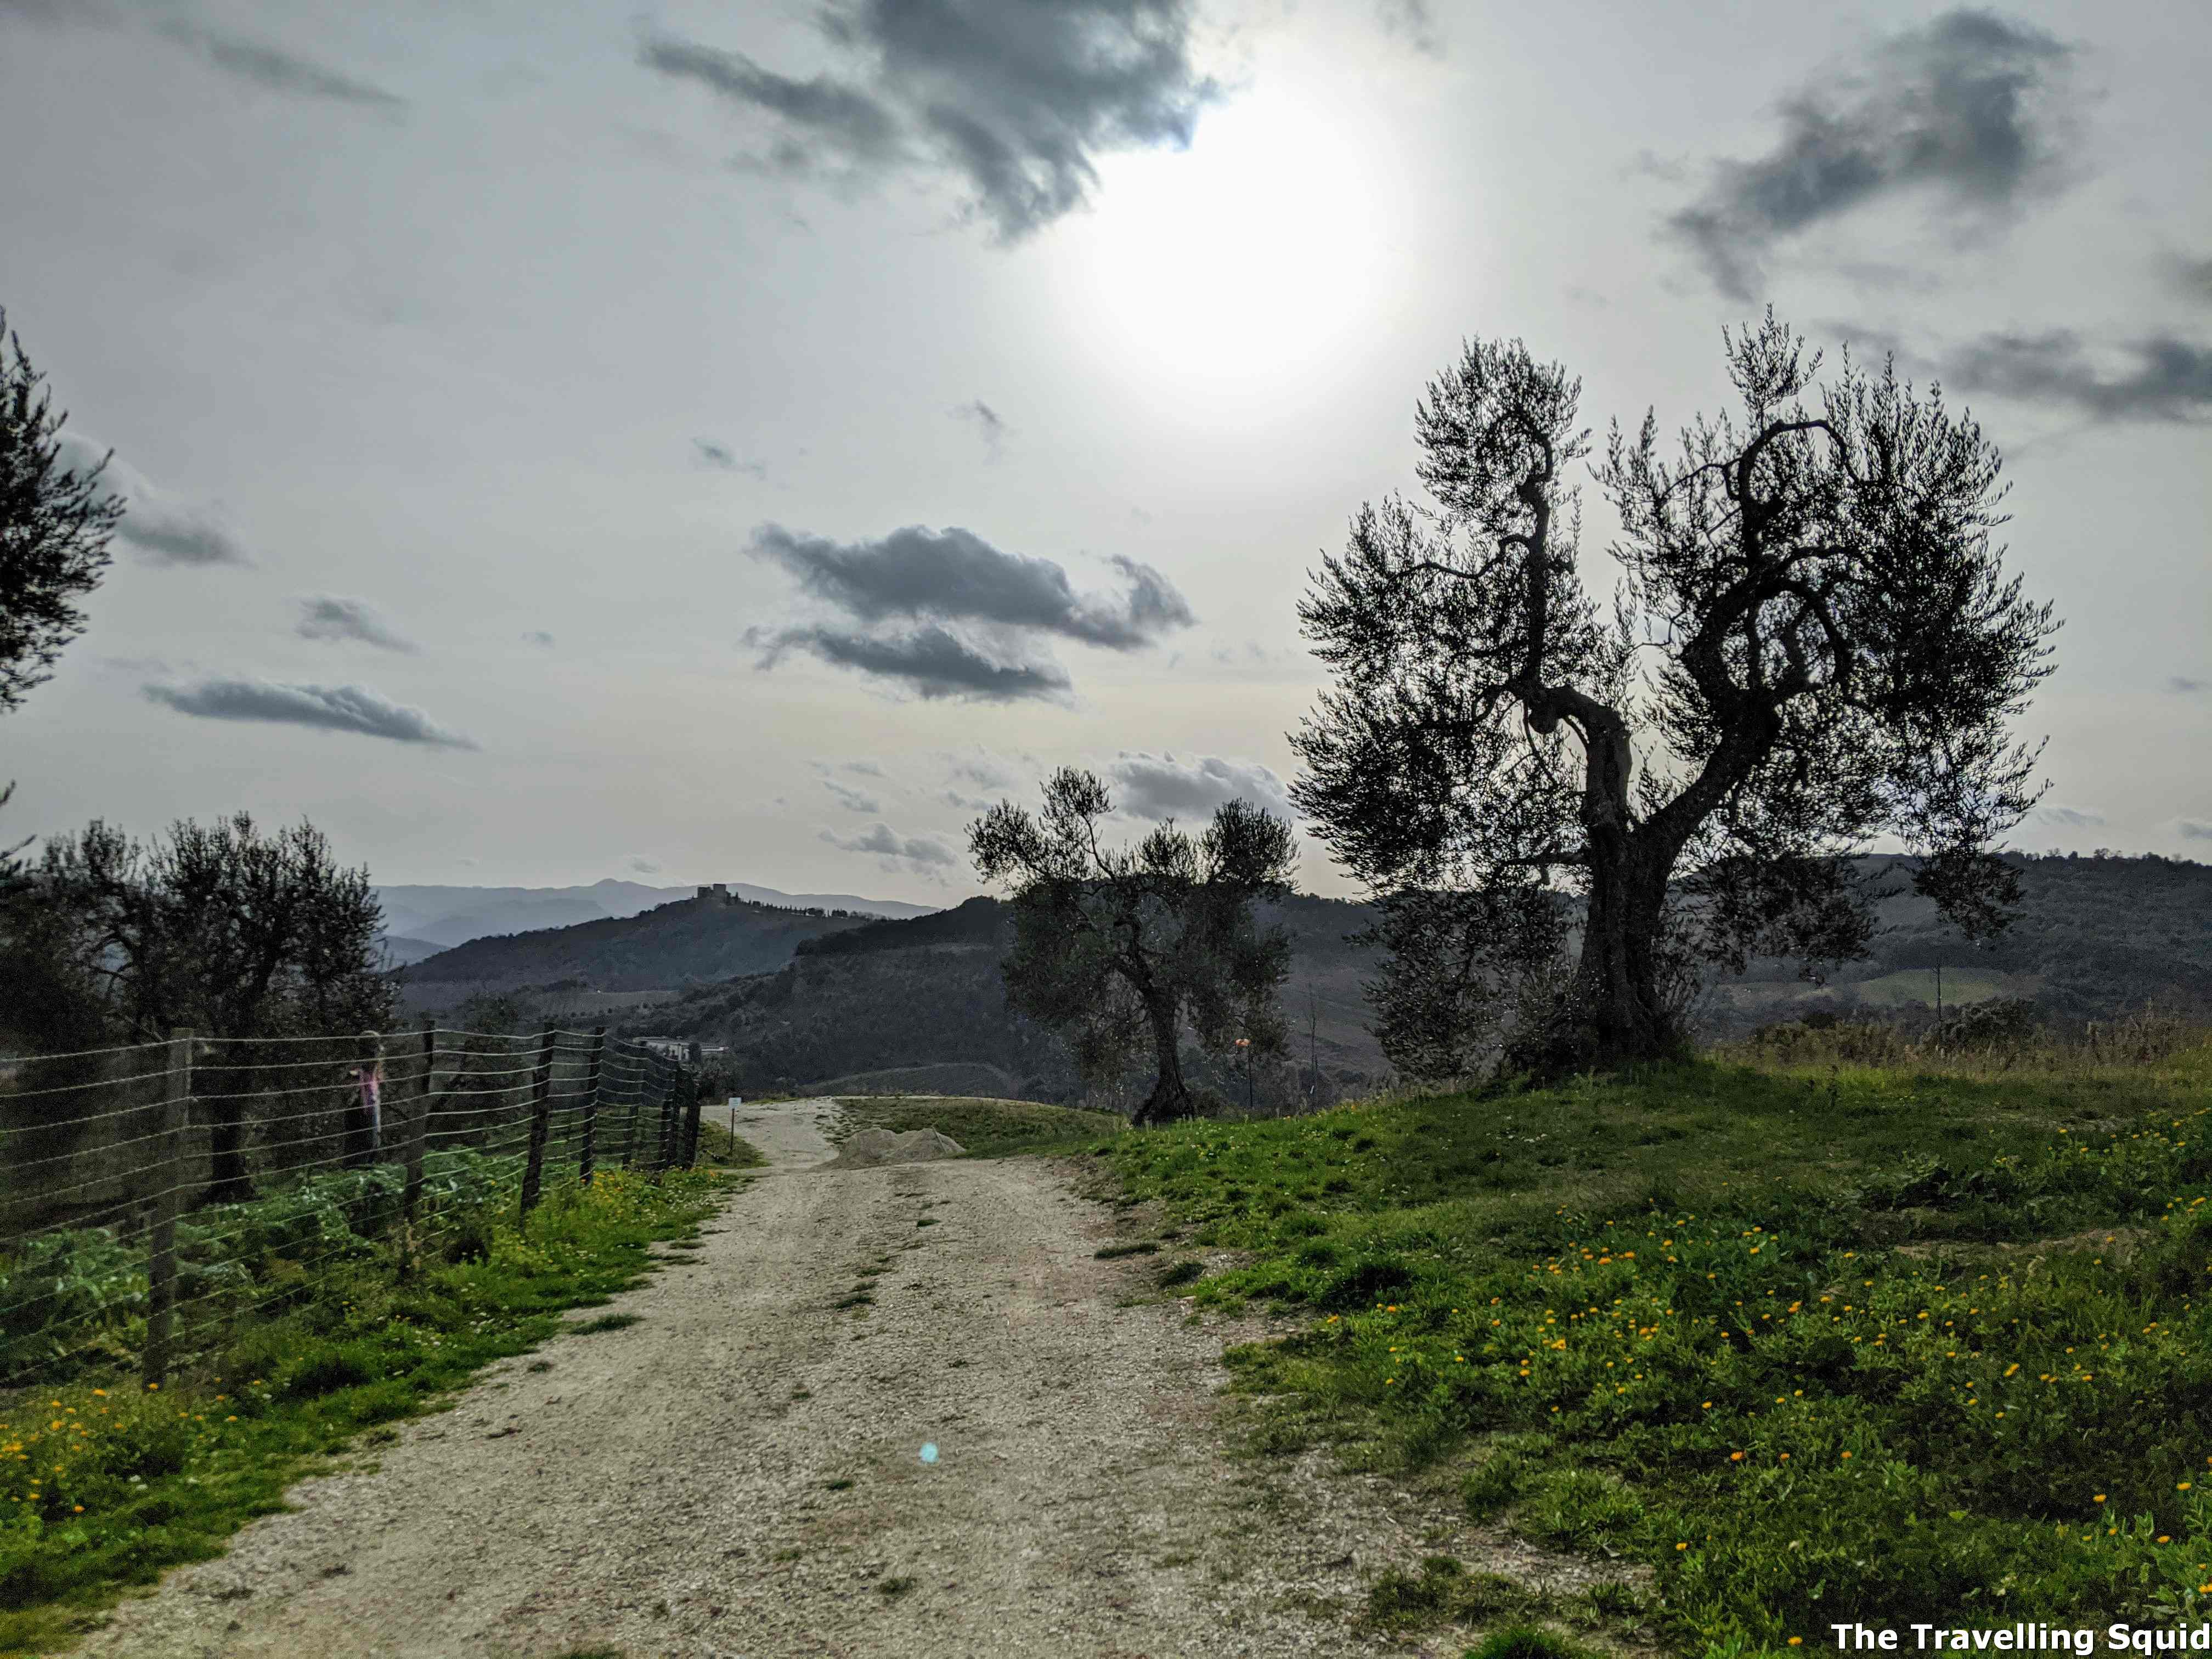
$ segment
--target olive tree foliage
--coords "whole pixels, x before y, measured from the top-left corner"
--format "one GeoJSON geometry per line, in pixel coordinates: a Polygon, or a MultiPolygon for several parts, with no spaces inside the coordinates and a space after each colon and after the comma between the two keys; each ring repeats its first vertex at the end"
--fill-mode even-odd
{"type": "MultiPolygon", "coordinates": [[[[110,559],[108,543],[123,513],[120,501],[105,495],[97,473],[77,474],[63,465],[59,437],[67,416],[52,411],[50,396],[0,309],[0,715],[19,708],[27,691],[46,680],[63,647],[82,631],[85,618],[74,602],[95,588],[110,559]]],[[[85,1050],[100,1042],[105,1027],[94,968],[77,929],[36,900],[27,840],[0,847],[0,1029],[11,1042],[48,1052],[85,1050]]],[[[15,791],[12,782],[0,788],[0,808],[5,808],[15,791]]],[[[40,1077],[40,1084],[65,1084],[76,1079],[40,1077]]]]}
{"type": "Polygon", "coordinates": [[[72,471],[62,461],[59,436],[67,416],[52,411],[51,398],[0,311],[0,714],[18,707],[27,691],[46,679],[63,647],[83,630],[84,617],[74,602],[95,587],[110,560],[108,544],[123,514],[122,502],[106,494],[97,475],[72,471]]]}
{"type": "Polygon", "coordinates": [[[292,1054],[280,1045],[263,1053],[251,1040],[386,1030],[396,1014],[396,988],[382,970],[382,915],[366,869],[340,866],[322,833],[306,822],[266,835],[242,811],[209,825],[180,821],[165,838],[144,846],[102,822],[49,842],[27,877],[26,914],[40,915],[97,983],[112,1032],[123,1042],[158,1039],[180,1025],[205,1036],[229,1038],[198,1073],[212,1117],[214,1201],[229,1201],[247,1193],[243,1094],[286,1081],[271,1066],[292,1054]]]}
{"type": "Polygon", "coordinates": [[[1014,943],[1002,967],[1011,1007],[1066,1034],[1086,1078],[1117,1075],[1130,1055],[1150,1047],[1157,1080],[1133,1116],[1140,1125],[1188,1115],[1195,1106],[1182,1070],[1178,1045],[1187,1027],[1206,1051],[1226,1054],[1240,1037],[1261,1055],[1280,1051],[1286,1036],[1276,998],[1290,969],[1288,934],[1259,925],[1255,904],[1286,896],[1296,852],[1290,823],[1242,800],[1226,802],[1195,837],[1164,822],[1130,848],[1102,846],[1099,823],[1114,811],[1107,784],[1089,772],[1063,768],[1047,781],[1040,814],[1003,802],[970,826],[970,852],[985,882],[1009,884],[1014,943]]]}
{"type": "Polygon", "coordinates": [[[1293,738],[1307,766],[1293,793],[1317,835],[1380,901],[1388,963],[1373,986],[1385,1049],[1408,1072],[1462,1073],[1502,1041],[1512,1062],[1550,1071],[1668,1055],[1683,1042],[1683,1006],[1701,964],[1778,955],[1815,965],[1864,956],[1878,891],[1857,880],[1852,856],[1886,836],[1907,849],[1911,884],[1974,938],[2003,927],[2019,885],[1996,849],[2034,802],[2034,754],[2007,732],[2048,667],[2051,607],[2026,600],[1995,544],[2001,459],[1971,416],[1848,359],[1830,384],[1816,382],[1822,359],[1769,313],[1762,325],[1723,337],[1741,414],[1696,419],[1666,456],[1650,414],[1632,438],[1614,424],[1595,476],[1618,517],[1620,583],[1608,611],[1586,591],[1577,563],[1580,502],[1568,471],[1590,447],[1577,418],[1580,382],[1514,343],[1472,343],[1419,406],[1419,477],[1436,505],[1363,507],[1343,556],[1326,559],[1300,609],[1305,629],[1337,680],[1293,738]]]}

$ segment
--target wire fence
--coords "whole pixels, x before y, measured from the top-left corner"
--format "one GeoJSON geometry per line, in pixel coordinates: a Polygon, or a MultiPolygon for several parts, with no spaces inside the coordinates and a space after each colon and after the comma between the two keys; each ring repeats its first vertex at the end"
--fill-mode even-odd
{"type": "Polygon", "coordinates": [[[191,1358],[218,1349],[244,1321],[307,1294],[319,1269],[396,1238],[413,1252],[443,1249],[499,1204],[527,1212],[559,1186],[589,1186],[599,1170],[689,1168],[698,1155],[699,1102],[684,1066],[658,1051],[604,1033],[555,1029],[522,1036],[446,1030],[429,1024],[404,1035],[213,1039],[179,1030],[170,1041],[0,1061],[0,1389],[132,1363],[154,1383],[191,1358]]]}

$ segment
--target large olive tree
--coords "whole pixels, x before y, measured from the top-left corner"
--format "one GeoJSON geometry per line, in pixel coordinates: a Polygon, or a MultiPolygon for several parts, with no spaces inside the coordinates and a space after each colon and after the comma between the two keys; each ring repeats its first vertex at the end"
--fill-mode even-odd
{"type": "Polygon", "coordinates": [[[1337,683],[1294,738],[1308,767],[1294,793],[1317,835],[1383,902],[1382,1036],[1411,1070],[1464,1067],[1520,994],[1517,1058],[1547,1070],[1662,1056],[1680,1046],[1678,985],[1690,963],[1778,954],[1815,963],[1863,955],[1872,913],[1850,855],[1886,837],[1911,854],[1911,884],[1972,934],[2001,927],[2018,884],[1995,849],[2033,803],[2033,754],[2007,732],[2048,666],[2051,607],[2026,600],[1993,543],[2001,459],[1972,419],[1895,378],[1844,366],[1831,385],[1815,384],[1821,360],[1769,313],[1761,325],[1723,337],[1742,414],[1688,426],[1669,459],[1650,414],[1633,439],[1614,426],[1595,477],[1619,516],[1621,579],[1610,616],[1586,592],[1577,564],[1578,503],[1568,469],[1589,449],[1576,416],[1581,383],[1515,343],[1473,343],[1419,408],[1419,477],[1437,506],[1363,507],[1342,556],[1326,558],[1300,614],[1337,683]],[[1555,963],[1580,899],[1580,951],[1569,966],[1555,963]]]}
{"type": "Polygon", "coordinates": [[[1129,849],[1102,846],[1099,823],[1113,812],[1108,786],[1091,773],[1062,768],[1046,782],[1041,814],[1003,802],[970,826],[970,850],[984,881],[1010,883],[1014,943],[1003,969],[1009,1006],[1069,1036],[1079,1063],[1088,1076],[1112,1070],[1131,1048],[1150,1044],[1157,1080],[1133,1116],[1142,1125],[1190,1115],[1194,1104],[1182,1070],[1179,1047],[1186,1024],[1205,1048],[1226,1054],[1239,1037],[1262,1054],[1279,1050],[1285,1036],[1275,1000],[1290,967],[1288,935],[1257,922],[1256,903],[1285,896],[1296,851],[1288,823],[1240,799],[1225,803],[1196,837],[1162,823],[1129,849]]]}

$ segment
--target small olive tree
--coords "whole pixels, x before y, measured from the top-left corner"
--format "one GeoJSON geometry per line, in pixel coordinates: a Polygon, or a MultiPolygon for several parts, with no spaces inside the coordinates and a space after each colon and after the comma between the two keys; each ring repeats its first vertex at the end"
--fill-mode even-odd
{"type": "Polygon", "coordinates": [[[1343,556],[1326,559],[1300,615],[1338,682],[1293,739],[1308,765],[1293,796],[1342,863],[1381,899],[1392,963],[1378,982],[1385,1043],[1411,1069],[1458,1066],[1522,992],[1517,1059],[1544,1071],[1656,1058],[1680,1047],[1681,986],[1694,963],[1775,954],[1813,963],[1864,955],[1872,912],[1850,856],[1887,836],[1914,855],[1911,884],[1973,936],[2002,927],[2019,881],[1996,850],[2034,802],[2033,756],[2007,732],[2047,668],[2051,607],[2026,600],[1995,545],[2000,457],[1970,416],[1847,361],[1832,385],[1815,386],[1820,359],[1769,313],[1763,325],[1723,339],[1743,414],[1686,428],[1677,459],[1663,456],[1650,415],[1632,439],[1614,428],[1596,477],[1619,515],[1621,581],[1610,617],[1588,596],[1576,560],[1579,514],[1568,467],[1589,448],[1576,416],[1580,383],[1515,343],[1473,343],[1418,410],[1421,479],[1441,510],[1364,507],[1343,556]],[[1580,899],[1580,949],[1569,971],[1557,969],[1571,921],[1565,897],[1580,899]]]}
{"type": "Polygon", "coordinates": [[[1239,799],[1225,803],[1196,837],[1164,822],[1132,848],[1103,847],[1099,823],[1114,811],[1106,783],[1086,771],[1062,768],[1046,782],[1041,814],[1003,802],[970,826],[970,852],[985,882],[1010,884],[1014,944],[1002,967],[1011,1007],[1066,1034],[1086,1076],[1117,1071],[1125,1056],[1149,1042],[1157,1079],[1133,1120],[1146,1125],[1190,1115],[1194,1105],[1182,1070],[1178,1045],[1186,1025],[1206,1050],[1227,1055],[1240,1037],[1261,1054],[1280,1051],[1285,1035],[1275,1000],[1290,968],[1288,934],[1258,923],[1255,903],[1286,896],[1296,851],[1289,823],[1239,799]]]}
{"type": "Polygon", "coordinates": [[[306,822],[265,836],[246,812],[208,825],[185,821],[149,848],[102,822],[48,842],[28,878],[34,902],[68,927],[98,976],[113,1030],[126,1040],[159,1037],[182,1025],[206,1036],[232,1039],[203,1073],[212,1116],[213,1202],[247,1197],[246,1097],[278,1054],[257,1054],[250,1040],[388,1029],[397,1008],[397,988],[382,970],[380,908],[365,869],[340,866],[322,833],[306,822]]]}

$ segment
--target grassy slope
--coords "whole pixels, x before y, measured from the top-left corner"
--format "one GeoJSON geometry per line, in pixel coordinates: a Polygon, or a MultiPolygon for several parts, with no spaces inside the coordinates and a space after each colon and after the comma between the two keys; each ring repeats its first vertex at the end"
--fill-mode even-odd
{"type": "Polygon", "coordinates": [[[895,1096],[843,1098],[839,1104],[842,1122],[830,1138],[838,1142],[859,1128],[878,1127],[898,1133],[933,1127],[958,1141],[970,1156],[988,1157],[1052,1150],[1070,1150],[1093,1140],[1102,1132],[1119,1132],[1123,1121],[1114,1115],[1030,1102],[953,1097],[895,1096]]]}
{"type": "Polygon", "coordinates": [[[642,1176],[608,1171],[586,1193],[557,1188],[520,1229],[507,1220],[489,1229],[484,1260],[427,1265],[404,1283],[393,1275],[389,1253],[302,1275],[296,1310],[251,1325],[228,1352],[196,1374],[152,1391],[125,1378],[92,1379],[0,1398],[0,1657],[49,1650],[82,1630],[128,1586],[152,1583],[166,1567],[221,1554],[230,1534],[253,1517],[283,1509],[284,1489],[339,1450],[391,1437],[381,1425],[441,1407],[488,1362],[531,1349],[561,1329],[562,1311],[600,1304],[640,1280],[652,1241],[686,1237],[720,1203],[720,1174],[677,1174],[660,1185],[642,1176]]]}
{"type": "MultiPolygon", "coordinates": [[[[1189,1125],[1100,1145],[1134,1197],[1157,1199],[1195,1242],[1249,1251],[1245,1265],[1198,1282],[1202,1301],[1266,1303],[1307,1315],[1304,1334],[1233,1355],[1243,1386],[1262,1399],[1255,1444],[1283,1450],[1327,1438],[1366,1465],[1462,1469],[1469,1507],[1550,1544],[1619,1555],[1656,1570],[1662,1644],[1679,1651],[1788,1650],[1790,1637],[1821,1643],[1832,1621],[1988,1623],[2212,1612],[2212,1316],[2200,1301],[2212,1261],[2211,1050],[2152,1067],[1983,1076],[1699,1064],[1537,1092],[1401,1099],[1279,1122],[1189,1125]]],[[[1442,1578],[1411,1599],[1449,1610],[1453,1588],[1442,1578]]]]}

